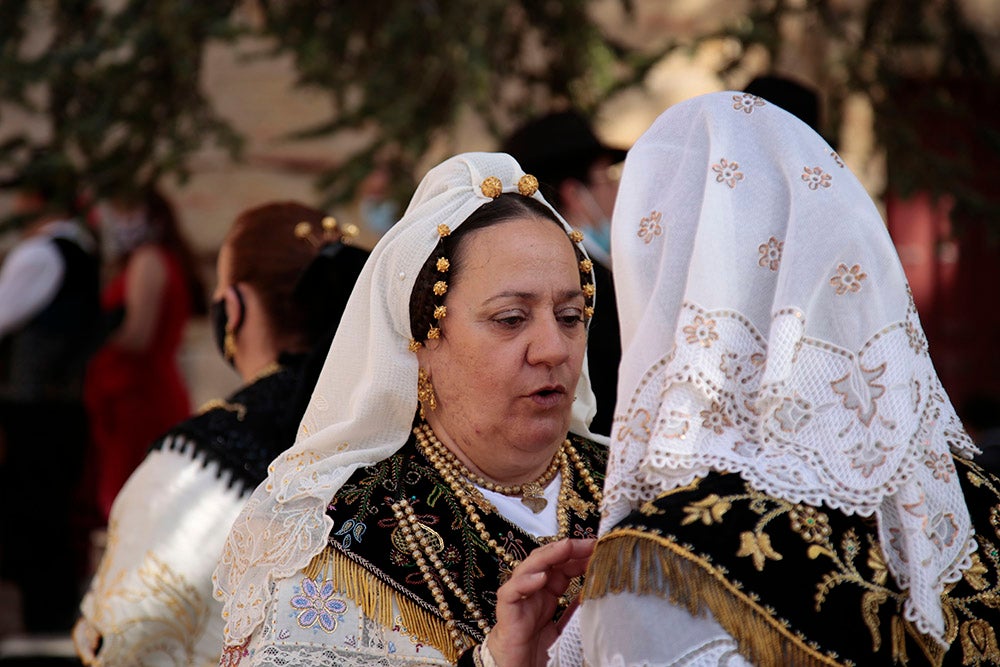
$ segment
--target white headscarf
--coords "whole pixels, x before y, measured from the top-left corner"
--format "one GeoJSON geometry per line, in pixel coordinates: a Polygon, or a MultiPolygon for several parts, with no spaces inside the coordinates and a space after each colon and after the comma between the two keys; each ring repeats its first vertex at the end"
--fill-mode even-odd
{"type": "MultiPolygon", "coordinates": [[[[397,452],[408,439],[417,404],[418,359],[408,346],[411,339],[409,307],[411,292],[420,269],[438,244],[440,223],[455,231],[472,212],[491,200],[480,188],[486,177],[499,177],[504,192],[516,192],[523,171],[511,156],[499,153],[466,153],[449,159],[428,172],[418,187],[402,219],[388,231],[373,250],[355,286],[300,427],[297,443],[271,463],[268,478],[255,491],[232,528],[215,575],[216,597],[224,601],[225,639],[229,645],[247,638],[262,621],[272,581],[295,574],[326,546],[332,520],[325,515],[327,503],[357,468],[378,462],[397,452]]],[[[593,439],[587,427],[597,408],[585,365],[575,395],[569,431],[593,439]]],[[[537,191],[532,197],[549,206],[537,191]]],[[[568,232],[571,228],[556,214],[568,232]]]]}
{"type": "Polygon", "coordinates": [[[864,189],[822,138],[793,116],[755,96],[726,92],[702,96],[674,106],[659,117],[628,153],[614,215],[612,246],[623,352],[601,531],[606,532],[640,503],[716,470],[736,472],[760,490],[786,500],[876,517],[881,544],[896,582],[910,593],[904,615],[941,642],[945,623],[938,598],[945,584],[959,579],[975,548],[968,514],[950,452],[968,456],[976,451],[960,424],[934,370],[905,277],[880,215],[864,189]]]}

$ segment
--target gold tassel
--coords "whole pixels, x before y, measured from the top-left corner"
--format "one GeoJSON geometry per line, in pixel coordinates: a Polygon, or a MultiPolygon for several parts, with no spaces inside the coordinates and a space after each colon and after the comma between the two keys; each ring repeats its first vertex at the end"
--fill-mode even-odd
{"type": "Polygon", "coordinates": [[[332,579],[337,590],[353,600],[367,616],[385,628],[391,628],[396,624],[393,615],[394,606],[398,608],[402,623],[407,633],[422,642],[439,650],[450,662],[455,663],[463,649],[478,642],[475,638],[463,634],[464,646],[460,648],[456,647],[444,620],[403,595],[353,561],[337,549],[328,546],[316,556],[303,571],[305,576],[317,581],[332,579]]]}
{"type": "Polygon", "coordinates": [[[685,550],[669,539],[637,530],[623,529],[613,532],[600,539],[588,568],[583,594],[583,599],[593,599],[625,592],[643,596],[654,596],[667,599],[672,603],[684,607],[694,616],[703,616],[706,608],[726,631],[738,641],[740,652],[755,665],[782,665],[793,664],[803,667],[841,666],[838,660],[807,645],[804,639],[769,613],[756,601],[731,582],[709,562],[685,550]]]}

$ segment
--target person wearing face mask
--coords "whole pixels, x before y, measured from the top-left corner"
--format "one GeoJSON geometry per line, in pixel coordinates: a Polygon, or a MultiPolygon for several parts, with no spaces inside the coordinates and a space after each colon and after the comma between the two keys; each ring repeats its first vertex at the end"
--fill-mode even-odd
{"type": "Polygon", "coordinates": [[[298,424],[345,303],[368,253],[347,244],[335,221],[317,210],[294,202],[278,202],[247,209],[237,218],[221,246],[217,264],[217,286],[211,306],[213,329],[220,353],[246,383],[226,399],[208,402],[195,416],[174,426],[154,443],[146,457],[122,489],[111,509],[107,550],[82,605],[83,616],[73,633],[78,652],[87,665],[216,665],[221,649],[221,606],[212,599],[212,574],[227,531],[255,486],[266,476],[268,463],[293,442],[298,424]]]}
{"type": "Polygon", "coordinates": [[[609,146],[600,141],[585,118],[575,111],[565,111],[546,115],[530,121],[515,131],[505,140],[502,150],[511,155],[530,173],[537,177],[544,195],[571,225],[583,233],[583,244],[594,264],[597,293],[602,295],[589,329],[587,358],[593,390],[597,398],[597,413],[590,425],[594,433],[609,434],[616,397],[617,370],[621,349],[612,275],[610,239],[610,220],[617,192],[617,166],[625,158],[626,150],[609,146]]]}
{"type": "Polygon", "coordinates": [[[97,523],[105,525],[115,495],[141,460],[149,443],[173,424],[189,416],[191,408],[188,390],[176,358],[190,317],[206,313],[205,290],[190,249],[180,229],[173,206],[153,185],[135,194],[101,202],[95,208],[107,264],[113,273],[102,292],[102,307],[111,333],[90,362],[85,381],[84,397],[91,424],[92,451],[87,462],[97,523]]]}

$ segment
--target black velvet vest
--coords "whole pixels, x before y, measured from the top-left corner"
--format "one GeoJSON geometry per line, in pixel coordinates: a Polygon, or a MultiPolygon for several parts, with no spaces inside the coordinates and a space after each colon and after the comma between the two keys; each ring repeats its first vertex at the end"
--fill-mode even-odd
{"type": "Polygon", "coordinates": [[[976,532],[978,549],[961,581],[946,586],[941,599],[946,621],[947,650],[919,631],[902,615],[907,593],[899,589],[886,566],[874,520],[822,508],[789,503],[756,491],[737,475],[713,473],[690,486],[665,493],[622,521],[599,542],[589,570],[585,597],[592,598],[623,591],[666,597],[697,615],[708,611],[738,641],[742,653],[755,665],[1000,665],[996,628],[1000,628],[1000,480],[973,463],[956,457],[954,461],[976,532]]]}

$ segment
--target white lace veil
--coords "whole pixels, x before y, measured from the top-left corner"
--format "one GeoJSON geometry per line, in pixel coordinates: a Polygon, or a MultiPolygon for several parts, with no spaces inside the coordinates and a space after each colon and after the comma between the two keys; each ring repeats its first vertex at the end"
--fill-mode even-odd
{"type": "Polygon", "coordinates": [[[944,624],[939,598],[945,583],[957,580],[975,548],[968,514],[950,453],[968,456],[974,452],[936,375],[901,265],[879,214],[865,190],[823,139],[793,116],[757,97],[728,91],[699,97],[667,109],[628,153],[614,214],[612,246],[623,353],[601,530],[602,534],[645,500],[716,470],[737,472],[757,488],[781,498],[875,517],[890,572],[910,594],[904,614],[941,642],[944,624]]]}
{"type": "MultiPolygon", "coordinates": [[[[408,347],[411,339],[409,301],[417,274],[439,241],[438,224],[446,224],[454,232],[471,213],[491,199],[482,193],[481,184],[489,176],[498,177],[504,192],[516,192],[523,171],[511,156],[499,153],[468,153],[452,157],[428,172],[418,187],[402,219],[390,229],[373,250],[355,286],[301,424],[296,444],[271,463],[268,478],[256,489],[232,528],[214,577],[216,597],[224,601],[225,641],[230,645],[247,638],[262,621],[272,581],[295,574],[325,547],[332,522],[325,514],[328,501],[356,469],[390,457],[407,441],[417,406],[417,359],[408,347]]],[[[585,363],[575,394],[570,431],[595,440],[587,427],[596,410],[585,363]]],[[[532,197],[548,205],[538,192],[532,197]]],[[[570,227],[556,214],[568,232],[570,227]]]]}

